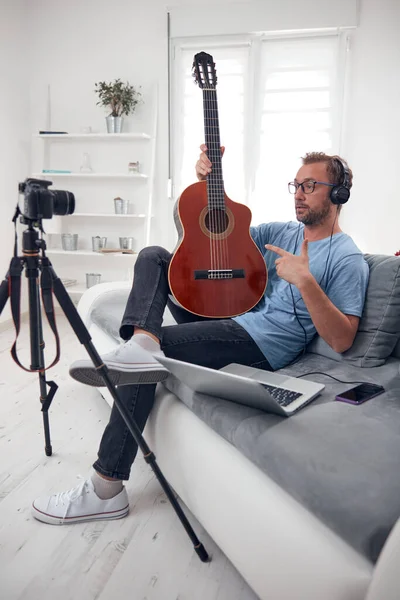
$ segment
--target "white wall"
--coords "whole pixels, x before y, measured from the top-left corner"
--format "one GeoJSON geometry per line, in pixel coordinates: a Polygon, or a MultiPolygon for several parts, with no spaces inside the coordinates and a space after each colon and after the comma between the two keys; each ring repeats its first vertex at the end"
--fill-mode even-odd
{"type": "Polygon", "coordinates": [[[302,0],[298,2],[291,0],[280,0],[279,5],[273,0],[248,0],[244,2],[231,2],[229,6],[229,16],[227,20],[227,10],[224,2],[202,3],[201,10],[193,10],[192,2],[186,2],[170,8],[171,20],[171,37],[178,37],[228,34],[246,34],[256,31],[276,31],[324,28],[348,27],[355,26],[357,22],[357,0],[335,0],[334,4],[331,0],[302,0]]]}
{"type": "MultiPolygon", "coordinates": [[[[0,0],[0,216],[0,280],[2,280],[7,271],[13,251],[13,239],[14,229],[11,221],[17,201],[17,186],[19,182],[29,175],[30,134],[29,113],[28,44],[25,0],[0,0]]],[[[0,317],[1,321],[9,317],[8,305],[0,317]]]]}
{"type": "Polygon", "coordinates": [[[354,186],[351,199],[343,211],[342,226],[352,235],[363,250],[368,252],[392,254],[400,248],[400,201],[400,185],[399,178],[400,156],[400,4],[400,0],[361,0],[360,25],[355,33],[352,51],[352,62],[348,101],[347,122],[344,151],[354,171],[354,186]]]}

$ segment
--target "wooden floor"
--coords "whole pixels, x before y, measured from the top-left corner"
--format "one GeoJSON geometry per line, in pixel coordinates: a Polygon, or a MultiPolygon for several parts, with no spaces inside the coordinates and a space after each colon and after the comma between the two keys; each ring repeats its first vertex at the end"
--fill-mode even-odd
{"type": "MultiPolygon", "coordinates": [[[[190,542],[150,470],[141,457],[136,461],[131,479],[127,484],[132,510],[127,518],[117,521],[61,526],[41,524],[30,516],[30,503],[39,495],[66,490],[78,484],[77,475],[87,476],[95,457],[99,440],[109,416],[109,408],[94,389],[75,383],[68,375],[68,364],[83,353],[65,318],[57,318],[62,341],[62,356],[59,364],[49,372],[48,379],[55,379],[59,387],[50,411],[50,420],[53,455],[47,458],[44,453],[43,428],[37,375],[24,372],[13,363],[9,351],[14,338],[13,329],[0,332],[0,600],[108,600],[114,598],[137,600],[257,600],[255,595],[230,563],[193,517],[189,515],[196,532],[213,558],[212,563],[202,564],[194,552],[190,542]]],[[[20,345],[21,355],[29,365],[29,338],[26,324],[20,345]]],[[[46,329],[45,339],[51,356],[54,349],[51,336],[46,329]]]]}

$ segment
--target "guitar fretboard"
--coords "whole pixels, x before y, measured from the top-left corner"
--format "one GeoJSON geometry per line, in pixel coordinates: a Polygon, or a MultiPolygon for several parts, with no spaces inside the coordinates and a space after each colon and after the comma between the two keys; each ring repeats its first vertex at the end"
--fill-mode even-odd
{"type": "Polygon", "coordinates": [[[208,157],[212,164],[212,171],[207,177],[207,189],[209,206],[210,210],[214,208],[225,209],[224,190],[224,186],[222,172],[222,164],[221,159],[219,123],[217,98],[216,89],[203,89],[203,104],[204,118],[205,140],[208,150],[208,157]]]}

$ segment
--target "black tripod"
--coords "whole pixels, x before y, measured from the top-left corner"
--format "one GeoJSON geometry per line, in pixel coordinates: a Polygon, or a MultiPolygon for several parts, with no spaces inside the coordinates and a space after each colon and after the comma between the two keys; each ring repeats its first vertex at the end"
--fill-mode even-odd
{"type": "MultiPolygon", "coordinates": [[[[204,547],[199,541],[195,533],[158,465],[155,456],[146,443],[136,423],[124,407],[108,374],[108,369],[103,363],[91,340],[90,335],[60,279],[58,277],[45,253],[46,245],[44,239],[39,239],[39,235],[35,228],[39,224],[26,220],[22,220],[29,228],[23,232],[22,257],[17,256],[17,249],[15,245],[15,254],[10,263],[10,269],[0,287],[0,315],[10,295],[12,313],[18,336],[20,324],[20,296],[21,274],[24,268],[28,279],[31,367],[31,371],[38,372],[45,434],[45,452],[48,457],[52,454],[49,426],[48,410],[58,387],[54,382],[47,382],[44,369],[44,347],[39,292],[39,272],[41,276],[40,284],[44,308],[56,338],[57,348],[57,355],[53,364],[59,359],[59,341],[54,319],[52,296],[53,291],[65,315],[79,340],[83,344],[96,368],[101,374],[127,427],[144,455],[145,460],[151,467],[193,544],[196,552],[203,562],[207,562],[209,557],[204,547]],[[51,392],[47,393],[47,384],[51,392]]],[[[16,353],[16,342],[11,351],[14,360],[21,366],[16,353]]],[[[20,213],[18,209],[14,221],[20,213]]]]}

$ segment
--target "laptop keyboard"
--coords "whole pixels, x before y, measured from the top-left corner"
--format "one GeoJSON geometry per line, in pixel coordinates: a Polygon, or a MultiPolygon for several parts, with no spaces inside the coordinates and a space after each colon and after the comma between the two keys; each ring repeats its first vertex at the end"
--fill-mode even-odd
{"type": "Polygon", "coordinates": [[[271,395],[281,406],[285,407],[291,404],[295,400],[303,394],[294,391],[283,388],[270,385],[259,382],[271,395]]]}

